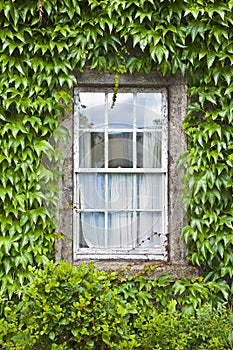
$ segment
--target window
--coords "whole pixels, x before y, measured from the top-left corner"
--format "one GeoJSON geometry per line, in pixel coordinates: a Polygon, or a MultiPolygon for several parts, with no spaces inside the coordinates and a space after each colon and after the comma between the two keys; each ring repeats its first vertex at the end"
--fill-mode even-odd
{"type": "Polygon", "coordinates": [[[91,258],[101,259],[118,258],[122,259],[139,258],[166,259],[166,243],[168,215],[167,192],[167,180],[168,166],[167,162],[168,138],[167,89],[136,90],[135,88],[122,90],[118,92],[115,104],[113,103],[111,91],[107,89],[95,90],[76,88],[75,93],[74,130],[74,224],[74,259],[91,258]]]}

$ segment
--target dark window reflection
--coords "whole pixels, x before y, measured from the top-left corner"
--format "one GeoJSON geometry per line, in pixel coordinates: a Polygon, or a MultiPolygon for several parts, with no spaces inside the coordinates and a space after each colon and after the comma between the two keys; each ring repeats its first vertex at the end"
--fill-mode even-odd
{"type": "Polygon", "coordinates": [[[133,146],[132,133],[124,132],[122,132],[117,133],[109,134],[109,140],[108,147],[109,157],[108,166],[111,168],[132,168],[133,166],[133,146]]]}

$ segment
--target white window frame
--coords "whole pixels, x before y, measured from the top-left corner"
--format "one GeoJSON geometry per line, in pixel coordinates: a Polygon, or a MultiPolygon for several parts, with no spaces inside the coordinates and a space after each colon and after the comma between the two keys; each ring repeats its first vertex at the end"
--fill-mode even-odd
{"type": "MultiPolygon", "coordinates": [[[[146,93],[161,92],[163,97],[162,102],[163,119],[162,130],[162,168],[136,168],[136,152],[134,147],[133,161],[134,165],[133,168],[107,168],[105,163],[105,168],[79,168],[79,134],[78,115],[79,111],[78,104],[78,94],[81,92],[112,92],[112,89],[107,88],[77,87],[74,91],[74,141],[74,167],[73,181],[74,185],[73,204],[74,209],[73,220],[73,254],[74,260],[103,259],[120,259],[161,260],[166,261],[168,257],[167,252],[168,214],[168,126],[168,94],[166,88],[139,88],[131,87],[119,89],[119,92],[146,93]],[[162,222],[162,232],[158,233],[161,235],[161,244],[152,248],[143,248],[143,243],[136,249],[105,249],[107,250],[88,248],[79,248],[79,213],[83,210],[79,206],[78,200],[79,186],[77,179],[77,174],[96,174],[97,172],[105,174],[105,180],[106,182],[109,174],[120,173],[135,174],[134,181],[136,181],[136,174],[162,174],[163,178],[163,199],[162,222]]],[[[133,130],[133,141],[136,142],[136,138],[137,132],[142,132],[142,129],[138,129],[134,121],[133,130]]],[[[132,128],[116,129],[111,129],[111,131],[122,132],[132,132],[132,128]]],[[[99,209],[91,209],[90,212],[99,212],[99,209]]],[[[104,131],[96,128],[88,131],[104,131]]],[[[109,131],[108,127],[105,127],[105,135],[109,131]]],[[[107,202],[104,213],[108,213],[107,202]]],[[[105,150],[107,153],[107,142],[105,142],[105,150]]],[[[143,131],[150,131],[145,128],[143,131]]],[[[107,192],[107,185],[105,187],[107,192]]],[[[147,211],[143,209],[142,212],[147,211]]]]}

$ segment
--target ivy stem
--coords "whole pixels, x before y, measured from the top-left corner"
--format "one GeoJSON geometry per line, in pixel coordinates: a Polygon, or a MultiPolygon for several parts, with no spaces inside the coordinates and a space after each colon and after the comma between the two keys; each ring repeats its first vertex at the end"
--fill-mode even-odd
{"type": "Polygon", "coordinates": [[[43,13],[43,5],[41,0],[38,0],[38,6],[39,16],[39,20],[42,21],[43,13]]]}
{"type": "Polygon", "coordinates": [[[117,95],[119,88],[119,76],[117,75],[115,75],[114,78],[115,83],[113,93],[112,99],[112,103],[111,108],[114,108],[117,96],[117,95]]]}

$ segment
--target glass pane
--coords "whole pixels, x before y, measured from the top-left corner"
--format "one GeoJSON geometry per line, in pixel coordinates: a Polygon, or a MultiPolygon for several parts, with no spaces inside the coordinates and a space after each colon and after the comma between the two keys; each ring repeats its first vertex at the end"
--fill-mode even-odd
{"type": "Polygon", "coordinates": [[[162,124],[161,123],[161,119],[163,119],[162,108],[162,93],[138,93],[137,96],[136,117],[136,124],[138,128],[155,127],[162,124]]]}
{"type": "Polygon", "coordinates": [[[162,185],[163,175],[159,174],[148,175],[142,174],[144,175],[138,175],[137,178],[137,209],[151,209],[162,210],[163,204],[163,189],[162,185]]]}
{"type": "Polygon", "coordinates": [[[162,166],[162,132],[158,131],[145,131],[142,133],[137,133],[137,167],[144,168],[161,168],[162,166]]]}
{"type": "Polygon", "coordinates": [[[138,213],[137,219],[138,231],[138,247],[142,248],[153,247],[154,245],[158,245],[161,244],[162,222],[162,214],[160,213],[148,213],[144,212],[142,213],[138,213]]]}
{"type": "Polygon", "coordinates": [[[92,133],[91,136],[91,155],[92,159],[91,166],[96,168],[100,168],[104,167],[104,133],[92,133]]]}
{"type": "Polygon", "coordinates": [[[113,94],[108,94],[108,103],[109,123],[109,127],[114,128],[132,128],[133,122],[133,94],[131,93],[117,93],[116,101],[113,107],[112,104],[112,98],[113,94]]]}
{"type": "Polygon", "coordinates": [[[108,247],[111,248],[120,248],[124,249],[131,248],[135,246],[136,238],[136,216],[134,220],[134,218],[133,213],[121,212],[117,212],[119,213],[112,213],[108,215],[108,247]]]}
{"type": "Polygon", "coordinates": [[[124,174],[117,174],[113,175],[109,175],[108,186],[108,201],[109,209],[120,209],[124,210],[128,209],[132,209],[135,207],[134,202],[135,204],[134,195],[134,189],[133,185],[134,185],[133,181],[134,179],[132,175],[124,174]]]}
{"type": "Polygon", "coordinates": [[[80,133],[79,143],[80,155],[80,168],[90,168],[88,167],[96,168],[100,168],[104,167],[104,133],[99,132],[84,132],[80,133]]]}
{"type": "Polygon", "coordinates": [[[81,247],[100,248],[105,248],[105,234],[104,223],[105,225],[104,213],[80,213],[80,245],[81,247]]]}
{"type": "Polygon", "coordinates": [[[79,197],[80,209],[103,209],[104,211],[105,205],[105,200],[104,196],[105,186],[104,175],[102,174],[81,174],[83,175],[79,175],[79,189],[80,187],[79,197]]]}
{"type": "Polygon", "coordinates": [[[80,93],[79,94],[79,127],[82,128],[96,128],[101,127],[104,125],[105,119],[105,93],[96,93],[86,92],[82,92],[80,93]]]}
{"type": "Polygon", "coordinates": [[[120,133],[109,133],[108,152],[109,160],[107,165],[111,168],[129,168],[133,167],[133,142],[132,133],[122,132],[118,132],[120,133]]]}

